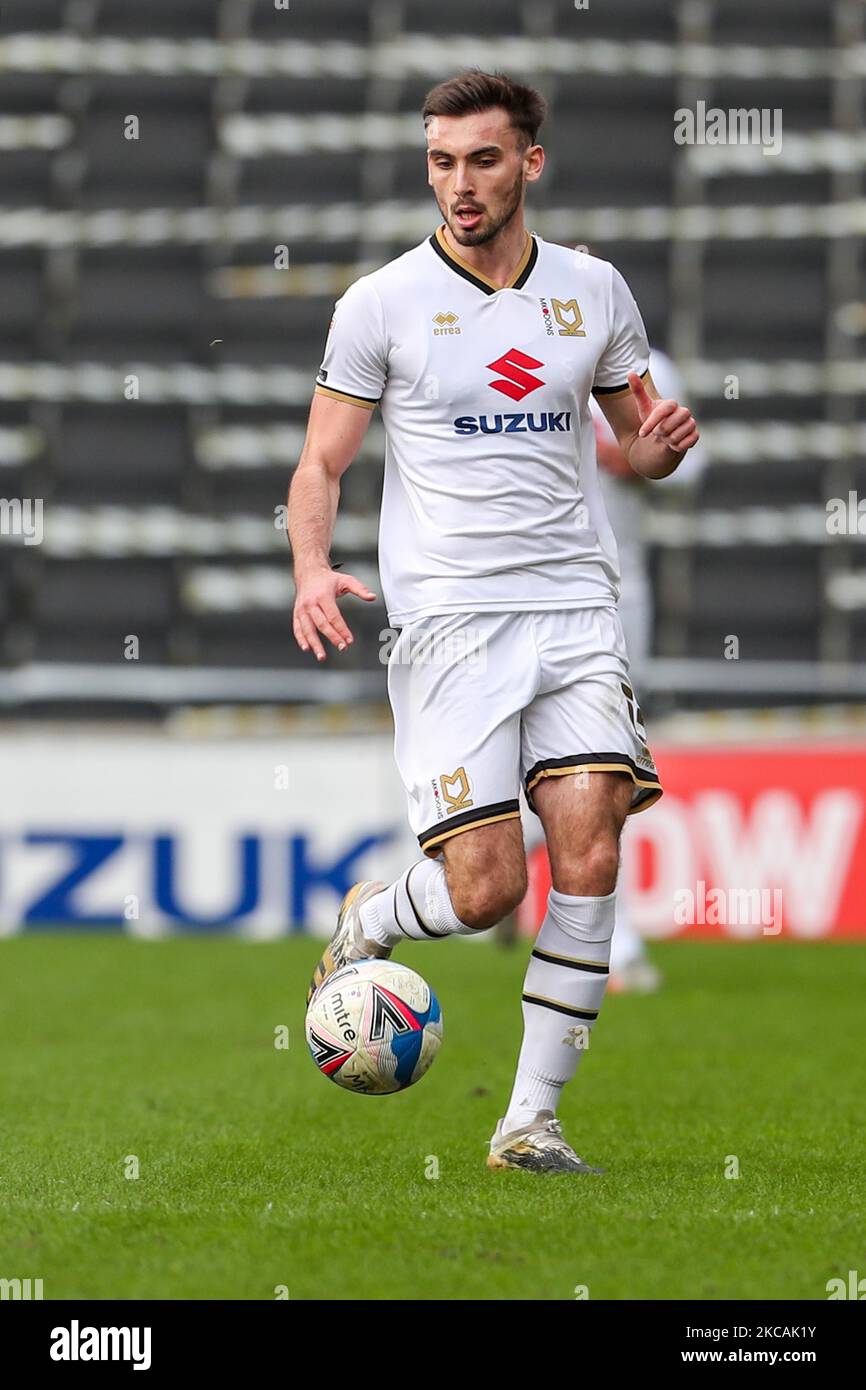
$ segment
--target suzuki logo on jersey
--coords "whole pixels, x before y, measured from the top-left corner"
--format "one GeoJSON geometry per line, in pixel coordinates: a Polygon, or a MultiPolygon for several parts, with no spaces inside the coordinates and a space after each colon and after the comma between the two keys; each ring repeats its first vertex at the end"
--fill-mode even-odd
{"type": "Polygon", "coordinates": [[[530,369],[542,367],[544,363],[512,347],[498,359],[487,365],[488,369],[502,374],[499,378],[490,383],[492,387],[516,401],[520,401],[527,395],[545,384],[543,380],[531,374],[530,369]]]}
{"type": "Polygon", "coordinates": [[[572,411],[553,412],[526,413],[521,412],[474,416],[469,415],[457,417],[453,422],[454,432],[459,435],[549,432],[571,432],[572,411]]]}

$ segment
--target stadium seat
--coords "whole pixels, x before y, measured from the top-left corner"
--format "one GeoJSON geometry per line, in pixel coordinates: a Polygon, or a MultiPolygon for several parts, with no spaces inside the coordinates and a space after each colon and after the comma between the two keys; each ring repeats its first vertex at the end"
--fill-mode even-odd
{"type": "Polygon", "coordinates": [[[323,40],[323,19],[331,42],[364,44],[368,40],[370,25],[370,6],[357,4],[357,0],[327,0],[327,5],[292,2],[289,8],[277,8],[272,0],[253,0],[249,23],[251,36],[257,39],[318,42],[323,40]]]}
{"type": "Polygon", "coordinates": [[[612,206],[632,204],[670,205],[673,147],[669,90],[653,78],[630,76],[629,83],[634,102],[641,108],[642,141],[638,158],[634,145],[634,126],[630,107],[623,107],[620,93],[608,78],[594,75],[576,76],[561,82],[557,92],[557,112],[560,118],[543,137],[549,155],[551,179],[547,191],[548,200],[558,205],[583,205],[588,187],[592,189],[592,202],[612,206]]]}
{"type": "MultiPolygon", "coordinates": [[[[33,644],[28,653],[29,659],[35,662],[65,663],[77,665],[100,664],[119,666],[122,661],[124,666],[132,671],[139,669],[133,662],[126,662],[123,656],[123,639],[128,629],[119,621],[112,630],[97,630],[91,623],[68,621],[62,624],[45,624],[35,629],[33,644]]],[[[139,639],[142,665],[163,665],[169,660],[170,646],[168,630],[164,627],[139,623],[135,632],[139,639]]],[[[55,702],[58,713],[69,714],[69,705],[59,700],[55,702]]],[[[135,715],[135,701],[124,700],[124,706],[131,715],[135,715]]],[[[93,705],[89,698],[85,703],[85,709],[93,705]]],[[[141,703],[148,710],[147,700],[141,703]]]]}
{"type": "Polygon", "coordinates": [[[127,0],[101,0],[99,14],[100,33],[126,36],[183,38],[190,37],[216,38],[220,7],[211,0],[182,0],[181,5],[175,0],[148,0],[146,5],[129,4],[127,0]]]}
{"type": "Polygon", "coordinates": [[[751,507],[778,507],[783,497],[785,506],[810,503],[824,505],[824,488],[822,470],[819,461],[812,459],[793,459],[785,463],[742,459],[742,465],[730,464],[726,467],[710,468],[702,481],[701,492],[701,506],[704,510],[712,508],[732,508],[746,504],[751,507]]]}
{"type": "Polygon", "coordinates": [[[86,207],[107,207],[198,206],[206,202],[205,185],[208,157],[213,147],[212,125],[206,88],[173,82],[167,94],[163,80],[139,79],[128,83],[128,90],[118,90],[113,83],[102,82],[81,123],[80,149],[86,161],[81,203],[86,207]],[[139,139],[125,138],[126,118],[132,114],[139,118],[139,139]]]}
{"type": "Polygon", "coordinates": [[[724,4],[712,7],[712,29],[714,41],[721,43],[763,44],[772,45],[780,42],[780,35],[784,35],[784,44],[803,46],[832,45],[834,41],[833,26],[834,7],[823,0],[800,0],[792,6],[787,0],[762,0],[761,5],[755,5],[752,0],[725,0],[724,4]]]}
{"type": "Polygon", "coordinates": [[[47,150],[22,149],[0,151],[0,187],[2,191],[4,207],[19,207],[50,206],[53,200],[53,163],[57,153],[47,150]]]}
{"type": "Polygon", "coordinates": [[[621,40],[627,35],[637,40],[649,40],[657,42],[671,42],[675,36],[676,10],[667,0],[617,0],[616,6],[601,6],[588,3],[584,9],[578,10],[573,0],[558,0],[556,8],[556,34],[581,39],[603,38],[621,40]]]}
{"type": "Polygon", "coordinates": [[[161,559],[132,559],[125,557],[116,559],[99,558],[49,559],[44,560],[36,613],[43,624],[59,626],[65,623],[81,622],[85,615],[90,626],[97,629],[108,629],[135,634],[143,623],[148,629],[157,629],[168,624],[174,611],[174,580],[171,566],[161,559]]]}
{"type": "Polygon", "coordinates": [[[783,258],[771,244],[751,242],[719,242],[708,249],[705,259],[704,320],[705,332],[717,356],[741,354],[746,342],[750,358],[771,355],[781,336],[799,356],[818,357],[824,343],[823,306],[826,294],[825,250],[822,243],[792,240],[787,242],[783,258]]]}
{"type": "Polygon", "coordinates": [[[63,411],[63,426],[59,434],[54,501],[66,505],[99,505],[113,503],[178,504],[182,498],[185,479],[191,464],[188,434],[188,414],[184,407],[166,405],[152,406],[142,401],[117,404],[68,404],[63,411]]]}
{"type": "Polygon", "coordinates": [[[308,74],[288,81],[284,78],[263,76],[250,86],[243,108],[246,114],[285,113],[307,116],[319,114],[352,115],[367,108],[368,80],[360,75],[343,77],[329,74],[308,74]]]}
{"type": "Polygon", "coordinates": [[[404,11],[404,27],[407,34],[445,35],[449,38],[465,35],[519,34],[524,32],[526,8],[519,0],[500,0],[494,5],[478,5],[468,8],[463,0],[441,0],[435,5],[428,5],[425,0],[406,0],[404,11]]]}
{"type": "Polygon", "coordinates": [[[40,321],[45,311],[43,257],[42,250],[20,249],[3,249],[0,253],[0,353],[18,356],[28,348],[33,355],[38,355],[38,345],[40,321]]]}
{"type": "Polygon", "coordinates": [[[4,0],[2,11],[2,33],[6,35],[20,32],[37,33],[56,31],[63,28],[64,13],[67,7],[66,0],[4,0]]]}
{"type": "Polygon", "coordinates": [[[183,359],[192,349],[197,337],[203,350],[212,339],[198,248],[156,247],[91,249],[82,257],[74,311],[70,322],[71,342],[80,355],[119,355],[125,362],[146,360],[156,344],[171,352],[175,360],[183,359]]]}
{"type": "Polygon", "coordinates": [[[769,565],[767,554],[758,547],[738,548],[735,543],[729,548],[705,548],[695,557],[693,568],[692,603],[702,622],[726,621],[731,625],[727,630],[735,633],[747,626],[750,630],[787,631],[803,634],[815,627],[819,609],[818,576],[820,553],[817,547],[774,546],[771,552],[773,563],[769,565]]]}

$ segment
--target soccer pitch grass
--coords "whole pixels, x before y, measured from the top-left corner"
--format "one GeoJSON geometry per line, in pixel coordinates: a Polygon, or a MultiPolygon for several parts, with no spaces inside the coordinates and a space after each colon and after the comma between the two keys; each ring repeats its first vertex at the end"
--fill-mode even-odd
{"type": "Polygon", "coordinates": [[[273,1299],[279,1285],[294,1299],[571,1299],[582,1284],[592,1299],[826,1299],[826,1280],[866,1266],[866,1173],[862,1160],[862,1109],[866,1083],[863,1019],[866,950],[854,944],[803,944],[774,939],[752,944],[670,943],[653,948],[667,986],[654,998],[609,997],[560,1112],[566,1135],[585,1159],[608,1169],[605,1177],[489,1172],[484,1165],[487,1142],[508,1095],[520,1032],[519,994],[528,945],[504,951],[486,943],[406,946],[399,956],[430,980],[443,1005],[444,1045],[430,1073],[409,1092],[377,1099],[347,1094],[318,1075],[305,1046],[303,998],[318,946],[307,937],[260,945],[214,938],[149,943],[105,935],[31,935],[0,942],[3,1136],[0,1169],[0,1278],[42,1278],[45,1298],[273,1299]],[[289,1026],[288,1050],[273,1046],[277,1026],[289,1026]]]}

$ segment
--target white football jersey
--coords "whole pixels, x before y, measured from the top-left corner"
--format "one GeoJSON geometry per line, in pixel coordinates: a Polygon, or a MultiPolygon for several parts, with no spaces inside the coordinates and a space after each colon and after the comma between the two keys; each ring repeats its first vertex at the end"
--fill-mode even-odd
{"type": "Polygon", "coordinates": [[[447,246],[441,226],[428,240],[351,285],[336,305],[315,390],[371,409],[380,404],[387,443],[379,535],[379,568],[389,621],[396,626],[438,613],[593,607],[617,601],[619,581],[616,548],[598,485],[589,395],[628,391],[627,373],[647,374],[649,353],[642,317],[623,277],[610,263],[528,233],[525,253],[509,286],[498,288],[447,246]]]}

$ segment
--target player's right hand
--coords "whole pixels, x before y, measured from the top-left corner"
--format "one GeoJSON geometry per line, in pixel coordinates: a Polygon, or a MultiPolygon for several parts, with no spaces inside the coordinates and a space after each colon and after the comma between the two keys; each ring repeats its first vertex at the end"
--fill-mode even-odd
{"type": "Polygon", "coordinates": [[[343,651],[354,639],[337,605],[336,599],[348,592],[368,602],[376,600],[376,595],[351,574],[339,572],[327,566],[296,578],[296,596],[293,614],[293,632],[302,652],[312,649],[318,661],[324,660],[326,654],[318,633],[327,637],[338,650],[343,651]]]}

